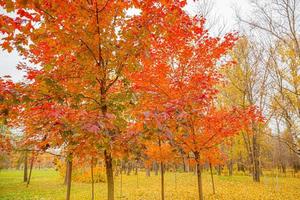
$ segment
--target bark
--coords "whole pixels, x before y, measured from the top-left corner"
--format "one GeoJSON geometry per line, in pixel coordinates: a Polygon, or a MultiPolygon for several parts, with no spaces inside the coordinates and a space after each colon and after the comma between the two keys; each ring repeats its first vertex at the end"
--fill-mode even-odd
{"type": "Polygon", "coordinates": [[[196,163],[197,169],[197,174],[198,188],[198,192],[199,200],[204,200],[203,194],[202,179],[201,169],[200,162],[200,153],[198,152],[194,152],[195,158],[197,165],[196,163]]]}
{"type": "Polygon", "coordinates": [[[296,162],[295,164],[295,160],[293,165],[294,173],[298,173],[298,172],[300,168],[300,167],[296,162]]]}
{"type": "Polygon", "coordinates": [[[138,163],[136,161],[135,168],[135,175],[138,175],[138,163]]]}
{"type": "Polygon", "coordinates": [[[31,164],[30,162],[30,167],[29,176],[27,182],[27,188],[30,183],[32,171],[34,162],[34,155],[32,155],[31,164]]]}
{"type": "Polygon", "coordinates": [[[231,158],[229,162],[227,165],[229,176],[232,176],[233,174],[233,162],[231,158]]]}
{"type": "Polygon", "coordinates": [[[124,164],[123,160],[121,160],[120,165],[120,174],[122,174],[124,169],[124,164]]]}
{"type": "Polygon", "coordinates": [[[190,172],[189,158],[189,156],[184,158],[185,160],[185,166],[186,172],[190,172]]]}
{"type": "Polygon", "coordinates": [[[258,182],[260,182],[260,177],[259,160],[259,145],[257,140],[257,136],[255,132],[253,135],[253,159],[252,157],[253,165],[253,181],[258,182]]]}
{"type": "Polygon", "coordinates": [[[137,172],[136,176],[136,180],[137,190],[139,187],[139,177],[137,172]]]}
{"type": "Polygon", "coordinates": [[[194,166],[193,171],[194,175],[197,175],[197,165],[195,165],[195,168],[194,166]]]}
{"type": "Polygon", "coordinates": [[[153,163],[153,168],[155,172],[156,177],[158,174],[158,166],[156,162],[153,163]]]}
{"type": "Polygon", "coordinates": [[[161,200],[164,200],[165,195],[164,192],[165,194],[164,189],[164,165],[162,161],[160,165],[161,175],[161,200]]]}
{"type": "Polygon", "coordinates": [[[93,164],[93,157],[91,160],[91,174],[92,188],[92,195],[91,199],[94,200],[94,173],[93,166],[94,162],[93,164]]]}
{"type": "MultiPolygon", "coordinates": [[[[106,95],[109,88],[106,81],[107,70],[102,57],[101,53],[101,49],[100,40],[98,44],[99,50],[99,61],[98,66],[101,67],[104,77],[99,80],[100,86],[100,92],[101,98],[100,96],[101,110],[102,114],[106,119],[107,109],[108,111],[106,95]]],[[[108,200],[114,200],[114,185],[112,160],[112,156],[110,151],[109,150],[111,149],[105,149],[104,152],[105,165],[106,169],[107,184],[108,194],[107,192],[108,197],[108,200]]],[[[96,16],[98,28],[98,32],[100,36],[100,34],[98,12],[98,8],[96,4],[96,16]]],[[[110,135],[108,136],[109,140],[112,140],[112,136],[110,135]]]]}
{"type": "Polygon", "coordinates": [[[150,168],[148,166],[146,169],[146,176],[150,177],[150,168]]]}
{"type": "Polygon", "coordinates": [[[222,170],[222,166],[220,165],[218,165],[217,170],[219,177],[221,174],[222,170]]]}
{"type": "Polygon", "coordinates": [[[27,182],[28,178],[28,153],[29,152],[25,151],[24,160],[24,175],[23,182],[27,182]]]}
{"type": "Polygon", "coordinates": [[[131,172],[132,168],[132,166],[130,162],[128,160],[127,165],[127,175],[129,176],[131,172]]]}
{"type": "Polygon", "coordinates": [[[113,174],[112,157],[110,152],[106,152],[108,151],[106,149],[104,152],[105,161],[106,171],[107,182],[108,190],[108,200],[114,200],[114,185],[113,174]]]}
{"type": "Polygon", "coordinates": [[[183,172],[187,172],[185,163],[185,159],[186,158],[182,157],[183,171],[183,172]]]}
{"type": "Polygon", "coordinates": [[[67,181],[68,177],[67,178],[68,174],[67,176],[68,172],[69,164],[66,158],[66,168],[64,181],[64,185],[67,185],[67,181]]]}
{"type": "Polygon", "coordinates": [[[212,166],[210,162],[209,164],[210,172],[212,184],[213,194],[215,194],[215,187],[213,174],[212,170],[212,166]]]}
{"type": "Polygon", "coordinates": [[[120,166],[116,166],[115,173],[115,177],[119,176],[120,171],[120,169],[121,171],[120,166]]]}
{"type": "Polygon", "coordinates": [[[239,152],[239,157],[237,165],[238,167],[238,171],[242,171],[245,172],[245,169],[242,154],[241,156],[241,152],[239,152]]]}
{"type": "Polygon", "coordinates": [[[183,160],[183,171],[185,172],[189,172],[189,162],[188,158],[184,155],[182,156],[183,160]]]}
{"type": "Polygon", "coordinates": [[[176,164],[175,166],[174,176],[174,180],[175,190],[177,194],[177,176],[176,171],[177,173],[176,164]]]}
{"type": "Polygon", "coordinates": [[[68,158],[67,159],[67,187],[66,200],[70,200],[71,189],[72,173],[72,158],[70,157],[68,158]]]}
{"type": "Polygon", "coordinates": [[[120,178],[120,197],[122,200],[123,196],[122,192],[123,182],[123,175],[122,171],[123,173],[122,167],[123,169],[123,162],[121,159],[121,163],[120,178]]]}
{"type": "Polygon", "coordinates": [[[285,175],[286,177],[286,168],[285,164],[281,164],[282,171],[285,175]]]}

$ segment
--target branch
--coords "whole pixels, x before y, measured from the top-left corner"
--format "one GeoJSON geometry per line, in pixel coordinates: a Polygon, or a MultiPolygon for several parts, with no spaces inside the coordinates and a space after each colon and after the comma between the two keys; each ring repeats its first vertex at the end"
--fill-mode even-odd
{"type": "Polygon", "coordinates": [[[39,150],[31,149],[16,149],[16,148],[13,150],[18,151],[25,151],[34,152],[41,153],[45,153],[56,156],[61,157],[66,157],[60,154],[56,154],[48,151],[39,150]]]}
{"type": "Polygon", "coordinates": [[[81,97],[92,100],[101,107],[101,103],[96,99],[95,98],[86,96],[82,94],[79,94],[83,96],[81,97]]]}

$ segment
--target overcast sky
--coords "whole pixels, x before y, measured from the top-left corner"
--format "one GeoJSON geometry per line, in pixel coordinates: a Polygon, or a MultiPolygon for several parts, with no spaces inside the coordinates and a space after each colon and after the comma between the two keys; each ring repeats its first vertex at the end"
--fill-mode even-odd
{"type": "MultiPolygon", "coordinates": [[[[239,8],[240,12],[242,10],[243,13],[247,13],[248,10],[249,12],[250,6],[247,0],[214,0],[215,5],[213,10],[216,14],[222,18],[222,23],[225,22],[227,29],[231,29],[234,30],[235,28],[235,13],[233,8],[235,7],[239,8]]],[[[23,74],[19,71],[16,68],[17,63],[23,60],[22,59],[15,51],[14,51],[10,53],[4,52],[4,51],[0,49],[0,76],[6,75],[10,75],[14,81],[17,81],[22,79],[23,74]]],[[[192,3],[189,3],[189,6],[186,8],[192,12],[196,9],[195,8],[192,3]]],[[[194,0],[188,0],[188,2],[192,2],[194,0]]]]}

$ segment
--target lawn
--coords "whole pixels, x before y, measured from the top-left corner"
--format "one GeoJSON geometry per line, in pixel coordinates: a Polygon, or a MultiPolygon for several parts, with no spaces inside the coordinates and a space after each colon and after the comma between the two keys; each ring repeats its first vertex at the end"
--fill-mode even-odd
{"type": "MultiPolygon", "coordinates": [[[[205,200],[211,199],[220,200],[242,200],[270,200],[274,199],[283,200],[292,200],[299,199],[300,193],[300,178],[270,177],[263,177],[261,183],[253,183],[250,176],[215,176],[216,188],[216,194],[212,195],[211,183],[209,174],[203,174],[204,192],[205,200]]],[[[62,183],[63,181],[59,173],[51,169],[45,170],[41,170],[35,169],[32,175],[32,181],[28,188],[22,181],[22,171],[12,170],[4,170],[0,171],[0,200],[57,200],[64,199],[66,190],[62,183]]],[[[121,191],[120,187],[121,183],[121,176],[115,178],[115,189],[116,199],[131,200],[153,200],[160,199],[160,181],[159,177],[152,174],[150,177],[146,177],[144,172],[140,172],[138,175],[122,176],[123,187],[122,188],[122,199],[120,195],[121,191]]],[[[192,173],[166,173],[165,183],[166,193],[166,199],[171,200],[190,200],[197,199],[196,176],[192,173]]],[[[78,200],[90,199],[91,185],[82,183],[73,183],[72,188],[71,199],[78,200]]],[[[95,199],[102,200],[106,199],[106,183],[97,183],[95,186],[96,190],[95,199]]]]}

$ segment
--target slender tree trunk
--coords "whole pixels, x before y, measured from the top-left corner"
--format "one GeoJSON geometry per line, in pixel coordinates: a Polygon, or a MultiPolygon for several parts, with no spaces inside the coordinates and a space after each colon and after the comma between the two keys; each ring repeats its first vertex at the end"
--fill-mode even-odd
{"type": "Polygon", "coordinates": [[[197,165],[196,163],[197,171],[197,176],[198,186],[198,190],[199,200],[204,200],[203,194],[202,181],[201,167],[200,164],[200,153],[198,152],[194,152],[195,158],[197,165]]]}
{"type": "Polygon", "coordinates": [[[150,177],[150,168],[148,166],[146,169],[146,176],[149,177],[150,177]]]}
{"type": "Polygon", "coordinates": [[[138,162],[136,160],[135,167],[135,175],[139,174],[138,173],[138,162]]]}
{"type": "Polygon", "coordinates": [[[30,162],[30,167],[29,176],[27,182],[27,188],[30,183],[32,171],[34,162],[34,155],[32,155],[31,164],[30,162]]]}
{"type": "Polygon", "coordinates": [[[128,161],[127,164],[127,173],[128,177],[130,174],[132,169],[132,165],[130,161],[128,161]]]}
{"type": "Polygon", "coordinates": [[[228,173],[228,175],[231,176],[233,175],[233,162],[231,158],[228,164],[227,165],[229,175],[228,173]]]}
{"type": "Polygon", "coordinates": [[[210,172],[212,184],[213,194],[215,194],[215,186],[213,174],[212,169],[212,165],[213,164],[209,163],[210,172]]]}
{"type": "Polygon", "coordinates": [[[69,168],[68,170],[69,167],[69,164],[66,158],[66,168],[65,172],[64,185],[67,185],[68,173],[69,168]]]}
{"type": "Polygon", "coordinates": [[[123,166],[123,162],[121,159],[121,163],[120,178],[120,197],[122,200],[123,196],[122,192],[123,182],[123,174],[122,176],[123,172],[123,169],[122,171],[123,166]]]}
{"type": "Polygon", "coordinates": [[[94,163],[93,162],[93,157],[91,160],[91,174],[92,188],[92,198],[90,199],[94,200],[94,172],[93,167],[94,163]]]}
{"type": "Polygon", "coordinates": [[[182,155],[183,169],[184,172],[189,172],[189,158],[187,156],[183,155],[182,155]]]}
{"type": "Polygon", "coordinates": [[[104,152],[105,161],[106,171],[107,182],[108,190],[108,200],[114,200],[114,187],[113,172],[112,161],[112,157],[110,152],[106,152],[108,151],[106,149],[104,152]]]}
{"type": "Polygon", "coordinates": [[[25,151],[24,160],[24,175],[23,182],[27,182],[28,178],[28,153],[29,152],[25,151]]]}
{"type": "Polygon", "coordinates": [[[186,168],[185,159],[183,155],[182,157],[183,171],[186,172],[187,172],[186,168]]]}
{"type": "Polygon", "coordinates": [[[120,174],[124,173],[123,172],[124,167],[124,163],[122,159],[121,158],[120,167],[120,174]]]}
{"type": "MultiPolygon", "coordinates": [[[[111,152],[106,150],[104,150],[104,155],[106,170],[107,184],[108,194],[107,192],[108,198],[108,200],[114,200],[114,183],[113,174],[112,157],[111,152]]],[[[107,91],[106,78],[103,78],[99,81],[100,85],[100,92],[101,96],[100,101],[102,106],[101,107],[101,111],[103,116],[106,118],[107,109],[107,104],[106,99],[107,91]]],[[[103,70],[104,75],[105,74],[107,73],[106,68],[104,65],[104,62],[100,62],[100,65],[103,70]]],[[[98,8],[96,8],[97,23],[99,26],[98,21],[98,8]]],[[[99,52],[99,58],[101,58],[101,52],[99,52]]],[[[113,140],[111,139],[113,138],[109,137],[110,140],[113,140]]],[[[99,60],[103,61],[102,59],[99,60]]]]}
{"type": "Polygon", "coordinates": [[[72,175],[72,158],[70,157],[68,158],[67,159],[67,189],[66,200],[70,200],[71,189],[72,175]]]}
{"type": "Polygon", "coordinates": [[[218,165],[217,171],[219,176],[221,176],[222,170],[222,169],[221,165],[218,165]]]}
{"type": "Polygon", "coordinates": [[[175,164],[174,175],[174,180],[175,190],[177,193],[177,171],[176,166],[175,164]]]}
{"type": "Polygon", "coordinates": [[[260,168],[259,163],[259,144],[258,144],[256,132],[254,133],[253,134],[253,181],[258,182],[260,182],[260,171],[259,166],[260,168]]]}
{"type": "Polygon", "coordinates": [[[162,200],[166,199],[163,197],[165,196],[164,191],[164,166],[163,162],[160,163],[161,177],[161,200],[162,200]]]}
{"type": "Polygon", "coordinates": [[[186,172],[190,172],[190,159],[188,155],[186,158],[185,156],[185,164],[186,172]]]}
{"type": "Polygon", "coordinates": [[[153,164],[153,166],[155,173],[156,177],[158,174],[158,165],[155,161],[153,164]]]}
{"type": "Polygon", "coordinates": [[[137,190],[139,187],[139,177],[137,172],[136,176],[136,180],[137,190]]]}

